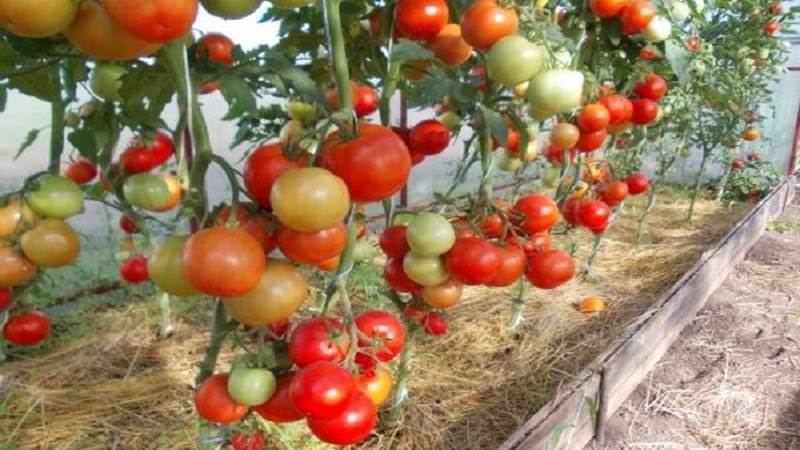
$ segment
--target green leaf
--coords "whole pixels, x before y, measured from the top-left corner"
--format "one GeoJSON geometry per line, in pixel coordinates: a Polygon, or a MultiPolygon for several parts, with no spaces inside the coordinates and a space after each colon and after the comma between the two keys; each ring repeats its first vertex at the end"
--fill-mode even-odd
{"type": "Polygon", "coordinates": [[[54,42],[48,38],[25,38],[9,33],[7,33],[6,38],[11,46],[23,56],[36,57],[49,52],[54,47],[54,42]]]}
{"type": "Polygon", "coordinates": [[[676,44],[671,38],[665,42],[665,56],[671,65],[673,70],[676,74],[681,85],[685,86],[690,80],[688,69],[688,61],[689,53],[685,48],[676,44]]]}
{"type": "Polygon", "coordinates": [[[27,149],[33,145],[41,131],[41,129],[33,129],[28,132],[26,136],[14,157],[14,160],[18,159],[24,152],[27,149]]]}
{"type": "Polygon", "coordinates": [[[615,47],[620,45],[622,37],[621,30],[621,25],[620,21],[616,20],[601,20],[601,26],[608,41],[615,47]]]}
{"type": "Polygon", "coordinates": [[[435,58],[433,52],[419,44],[406,39],[401,39],[398,43],[393,46],[390,60],[396,62],[400,62],[416,60],[426,60],[435,58]]]}
{"type": "Polygon", "coordinates": [[[67,93],[67,102],[69,102],[77,99],[77,83],[88,80],[89,69],[85,60],[79,59],[71,59],[63,62],[64,85],[67,93]]]}
{"type": "Polygon", "coordinates": [[[9,86],[19,91],[24,94],[37,98],[46,102],[52,102],[58,98],[60,92],[53,82],[54,77],[58,77],[59,66],[48,66],[23,74],[9,77],[9,86]]]}
{"type": "Polygon", "coordinates": [[[244,78],[240,76],[231,74],[221,77],[220,82],[220,91],[232,109],[235,106],[243,109],[249,115],[253,117],[258,117],[258,109],[255,96],[244,78]]]}
{"type": "Polygon", "coordinates": [[[490,109],[483,105],[480,105],[480,112],[493,137],[502,147],[507,147],[508,131],[505,121],[502,116],[502,115],[495,111],[490,109]]]}
{"type": "Polygon", "coordinates": [[[97,141],[94,134],[90,130],[83,128],[78,128],[69,133],[67,137],[68,141],[76,148],[81,156],[95,163],[98,163],[98,150],[97,141]]]}

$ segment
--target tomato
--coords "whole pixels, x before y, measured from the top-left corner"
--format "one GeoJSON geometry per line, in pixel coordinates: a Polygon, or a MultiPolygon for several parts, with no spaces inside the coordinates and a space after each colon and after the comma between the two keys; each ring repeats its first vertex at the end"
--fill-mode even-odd
{"type": "Polygon", "coordinates": [[[481,218],[480,223],[480,228],[484,236],[488,238],[497,238],[502,236],[506,227],[502,217],[496,213],[481,218]]]}
{"type": "Polygon", "coordinates": [[[167,201],[161,206],[154,209],[155,212],[165,212],[173,210],[181,201],[183,190],[180,180],[175,176],[167,174],[163,174],[158,177],[167,184],[168,196],[167,201]]]}
{"type": "MultiPolygon", "coordinates": [[[[543,155],[550,163],[558,165],[563,164],[563,160],[564,152],[560,149],[552,145],[548,145],[544,150],[543,155]]],[[[569,156],[570,163],[575,162],[578,154],[578,150],[574,148],[568,151],[567,153],[569,156]]],[[[550,172],[556,174],[555,176],[558,177],[558,169],[554,170],[556,171],[550,172]]],[[[551,183],[555,186],[557,179],[551,183]]]]}
{"type": "Polygon", "coordinates": [[[31,346],[36,345],[45,340],[49,334],[51,329],[50,319],[43,312],[37,311],[30,311],[23,314],[9,317],[3,328],[3,336],[11,344],[22,346],[31,346]]]}
{"type": "Polygon", "coordinates": [[[577,208],[583,201],[583,199],[578,197],[569,197],[562,206],[561,211],[565,221],[572,226],[578,226],[577,208]]]}
{"type": "Polygon", "coordinates": [[[32,38],[40,38],[53,36],[63,31],[75,19],[78,9],[77,1],[69,0],[42,0],[33,4],[28,0],[0,0],[0,15],[3,19],[3,27],[15,35],[32,38]]]}
{"type": "Polygon", "coordinates": [[[448,273],[454,278],[466,285],[476,285],[485,284],[498,274],[501,264],[501,256],[494,245],[478,237],[458,239],[455,244],[446,255],[446,265],[448,273]]]}
{"type": "Polygon", "coordinates": [[[347,245],[347,227],[341,223],[333,227],[313,233],[302,233],[286,227],[279,227],[277,234],[277,240],[279,249],[290,261],[301,264],[317,264],[340,255],[347,245]]]}
{"type": "Polygon", "coordinates": [[[643,80],[635,84],[633,92],[641,98],[656,101],[660,100],[667,92],[667,83],[663,78],[653,73],[648,73],[643,80]]]}
{"type": "Polygon", "coordinates": [[[461,65],[468,60],[471,56],[473,48],[464,39],[461,32],[461,26],[458,24],[446,24],[435,36],[428,40],[426,45],[436,56],[440,60],[449,66],[454,67],[461,65]]]}
{"type": "Polygon", "coordinates": [[[440,256],[423,256],[411,251],[403,259],[403,270],[412,281],[422,286],[435,286],[445,282],[449,277],[446,267],[446,261],[440,256]]]}
{"type": "MultiPolygon", "coordinates": [[[[361,85],[355,82],[351,81],[350,86],[353,105],[353,109],[357,117],[364,117],[377,111],[379,106],[379,97],[375,89],[370,86],[361,85]]],[[[331,89],[326,93],[326,97],[331,105],[333,110],[337,112],[341,108],[337,89],[331,89]]]]}
{"type": "Polygon", "coordinates": [[[748,128],[742,132],[742,138],[747,141],[754,141],[759,139],[760,135],[759,131],[754,128],[748,128]]]}
{"type": "Polygon", "coordinates": [[[331,258],[320,263],[314,264],[314,266],[323,271],[328,272],[334,272],[338,268],[340,261],[340,255],[335,257],[331,258]]]}
{"type": "Polygon", "coordinates": [[[349,401],[339,415],[328,419],[308,418],[308,426],[311,432],[320,440],[330,444],[344,446],[356,444],[365,440],[373,431],[377,422],[377,408],[367,395],[357,391],[349,401]]]}
{"type": "Polygon", "coordinates": [[[577,144],[581,135],[579,129],[574,125],[562,122],[556,125],[550,136],[550,143],[560,149],[571,149],[577,144]]]}
{"type": "Polygon", "coordinates": [[[216,64],[226,66],[232,66],[234,61],[233,58],[233,52],[234,42],[228,37],[220,33],[209,33],[202,36],[197,43],[195,51],[195,55],[198,59],[206,61],[211,64],[216,64]]]}
{"type": "Polygon", "coordinates": [[[200,295],[200,293],[188,280],[182,269],[182,264],[184,248],[189,236],[167,236],[153,248],[147,259],[147,272],[155,285],[167,293],[176,296],[183,297],[200,295]]]}
{"type": "Polygon", "coordinates": [[[354,243],[353,256],[353,262],[358,263],[367,261],[371,261],[375,255],[375,247],[366,239],[359,239],[354,243]]]}
{"type": "Polygon", "coordinates": [[[263,434],[257,433],[250,435],[239,433],[235,433],[230,439],[230,443],[234,450],[262,450],[264,445],[265,439],[263,434]]]}
{"type": "Polygon", "coordinates": [[[307,155],[303,155],[294,160],[285,157],[283,146],[279,143],[264,144],[248,156],[243,170],[244,178],[244,185],[249,195],[263,207],[267,209],[271,208],[270,195],[275,180],[283,173],[290,169],[304,167],[307,161],[307,155]]]}
{"type": "Polygon", "coordinates": [[[32,225],[38,220],[37,216],[27,204],[22,202],[17,198],[10,198],[4,206],[0,206],[0,240],[9,238],[21,232],[25,229],[32,225]]]}
{"type": "Polygon", "coordinates": [[[140,38],[124,29],[111,19],[100,4],[93,1],[80,1],[77,17],[63,32],[67,40],[78,49],[97,59],[118,61],[123,60],[130,60],[149,55],[158,50],[162,44],[148,41],[140,38]]]}
{"type": "Polygon", "coordinates": [[[120,156],[120,165],[126,174],[133,174],[149,172],[150,171],[159,165],[149,150],[142,146],[133,145],[125,149],[120,156]]]}
{"type": "Polygon", "coordinates": [[[774,21],[770,21],[764,26],[764,30],[767,34],[772,35],[776,33],[780,28],[780,24],[779,23],[774,21]]]}
{"type": "Polygon", "coordinates": [[[448,323],[446,318],[434,312],[429,312],[422,317],[420,321],[423,326],[424,332],[431,336],[438,337],[447,333],[448,329],[448,323]]]}
{"type": "Polygon", "coordinates": [[[98,173],[97,168],[93,163],[85,159],[81,158],[68,164],[64,171],[64,175],[79,185],[86,184],[95,179],[98,173]]]}
{"type": "MultiPolygon", "coordinates": [[[[507,244],[504,246],[497,246],[495,251],[499,254],[500,260],[500,266],[498,271],[486,284],[487,286],[498,287],[506,287],[511,285],[521,278],[525,271],[526,255],[524,251],[519,247],[514,245],[507,244]]],[[[545,247],[540,242],[539,246],[545,247]]],[[[544,247],[542,249],[538,251],[544,251],[544,247]]],[[[549,238],[549,234],[545,235],[549,238]]]]}
{"type": "Polygon", "coordinates": [[[737,158],[732,161],[730,167],[734,170],[739,170],[744,169],[746,165],[744,161],[741,159],[737,158]]]}
{"type": "Polygon", "coordinates": [[[530,41],[525,37],[517,35],[511,35],[502,38],[493,45],[486,56],[486,66],[488,73],[488,77],[506,86],[513,87],[530,80],[544,66],[547,50],[541,45],[530,41]]]}
{"type": "Polygon", "coordinates": [[[118,65],[98,63],[92,70],[90,80],[90,87],[93,93],[105,101],[116,102],[121,102],[123,98],[120,92],[123,84],[122,77],[128,73],[127,69],[118,65]]]}
{"type": "Polygon", "coordinates": [[[379,245],[382,251],[390,258],[402,258],[410,249],[406,236],[407,228],[405,225],[395,225],[384,229],[379,240],[379,245]]]}
{"type": "Polygon", "coordinates": [[[511,210],[513,220],[522,230],[531,235],[542,232],[547,231],[556,224],[560,216],[557,204],[554,200],[547,196],[540,194],[530,194],[522,197],[515,203],[511,210]]]}
{"type": "Polygon", "coordinates": [[[624,181],[614,181],[609,183],[602,192],[603,201],[607,202],[610,206],[618,204],[626,199],[629,194],[629,189],[627,183],[624,181]]]}
{"type": "Polygon", "coordinates": [[[240,404],[250,406],[256,406],[265,402],[274,394],[276,387],[276,380],[274,375],[269,370],[264,368],[234,367],[228,376],[227,385],[228,393],[233,400],[240,404]]]}
{"type": "Polygon", "coordinates": [[[531,284],[541,289],[553,289],[567,282],[574,277],[575,269],[575,263],[572,257],[566,252],[554,249],[535,254],[528,258],[528,266],[525,273],[526,277],[531,284]]]}
{"type": "Polygon", "coordinates": [[[394,14],[394,25],[401,34],[406,38],[412,40],[427,40],[433,38],[447,25],[449,18],[449,9],[446,0],[399,0],[396,4],[394,14]]]}
{"type": "Polygon", "coordinates": [[[419,212],[409,223],[406,232],[409,248],[419,256],[430,257],[441,255],[447,252],[453,245],[455,241],[455,232],[453,227],[447,219],[443,216],[435,213],[427,212],[419,212]]]}
{"type": "Polygon", "coordinates": [[[334,363],[325,361],[318,361],[302,368],[295,377],[290,387],[290,399],[296,410],[309,419],[331,419],[343,413],[347,407],[349,400],[358,390],[357,382],[355,378],[350,372],[334,363]]]}
{"type": "Polygon", "coordinates": [[[0,239],[0,287],[12,287],[24,284],[30,280],[37,273],[38,269],[36,265],[20,252],[16,251],[13,247],[0,239]]]}
{"type": "Polygon", "coordinates": [[[783,6],[780,2],[771,3],[768,9],[769,13],[773,15],[779,15],[783,14],[784,11],[783,6]]]}
{"type": "Polygon", "coordinates": [[[200,0],[202,6],[211,15],[225,19],[241,19],[255,12],[261,6],[262,0],[200,0]]]}
{"type": "Polygon", "coordinates": [[[428,156],[439,154],[443,152],[448,147],[450,140],[450,131],[442,122],[436,119],[429,119],[421,122],[416,125],[410,130],[408,138],[408,144],[409,148],[422,154],[428,156]]]}
{"type": "Polygon", "coordinates": [[[291,385],[297,372],[292,372],[278,381],[273,395],[264,403],[253,408],[255,412],[265,419],[275,423],[288,423],[297,421],[302,419],[303,415],[296,411],[290,399],[290,391],[291,385]]]}
{"type": "Polygon", "coordinates": [[[60,219],[46,219],[36,224],[34,228],[25,232],[20,239],[20,246],[24,254],[36,265],[49,268],[66,266],[75,261],[80,253],[81,245],[79,234],[68,224],[60,219]]]}
{"type": "Polygon", "coordinates": [[[633,113],[631,117],[631,122],[637,125],[646,125],[651,123],[656,120],[659,110],[659,106],[655,101],[648,99],[636,99],[632,101],[633,109],[633,113]]]}
{"type": "Polygon", "coordinates": [[[194,400],[195,407],[199,415],[210,422],[221,424],[226,424],[236,422],[243,418],[247,413],[249,409],[246,405],[239,404],[228,394],[228,374],[216,374],[205,380],[197,389],[194,400]]]}
{"type": "Polygon", "coordinates": [[[240,296],[248,293],[257,287],[264,273],[266,262],[262,245],[244,230],[216,227],[201,230],[191,236],[185,245],[181,267],[188,281],[198,290],[208,295],[224,297],[240,296]]]}
{"type": "Polygon", "coordinates": [[[327,170],[313,167],[304,167],[289,170],[280,175],[273,184],[270,195],[270,201],[275,215],[281,223],[297,231],[311,233],[334,227],[339,223],[343,222],[350,205],[350,198],[347,184],[339,177],[327,170]]]}
{"type": "Polygon", "coordinates": [[[586,297],[579,302],[578,308],[580,312],[587,314],[595,313],[603,311],[606,309],[606,305],[605,301],[601,298],[597,297],[586,297]]]}
{"type": "Polygon", "coordinates": [[[753,162],[757,162],[762,160],[762,156],[760,153],[756,152],[751,152],[746,155],[747,160],[753,162]]]}
{"type": "Polygon", "coordinates": [[[225,297],[221,299],[228,315],[246,326],[272,325],[289,319],[302,305],[308,291],[308,286],[304,278],[291,264],[275,259],[269,259],[260,281],[251,291],[243,295],[234,297],[225,297]]]}
{"type": "Polygon", "coordinates": [[[401,352],[406,341],[406,334],[402,323],[393,315],[387,312],[378,310],[370,310],[357,314],[354,320],[355,325],[359,331],[359,337],[358,345],[360,349],[355,355],[355,362],[363,368],[373,368],[376,361],[387,362],[391,361],[401,352]]]}
{"type": "Polygon", "coordinates": [[[150,278],[148,271],[147,258],[145,255],[139,255],[128,258],[127,260],[123,261],[119,268],[119,272],[122,279],[127,282],[133,284],[143,283],[149,280],[150,278]]]}
{"type": "Polygon", "coordinates": [[[307,122],[313,121],[318,117],[317,105],[313,103],[307,103],[299,99],[290,99],[287,105],[287,113],[290,119],[306,123],[307,122]]]}
{"type": "Polygon", "coordinates": [[[227,205],[221,210],[216,219],[215,225],[221,227],[231,227],[240,229],[246,232],[255,238],[261,245],[266,255],[270,254],[277,246],[277,238],[272,218],[258,211],[258,207],[252,203],[247,202],[238,204],[232,223],[231,222],[231,208],[227,205]]]}
{"type": "Polygon", "coordinates": [[[579,114],[577,120],[577,125],[581,132],[586,133],[591,133],[599,131],[607,127],[610,122],[610,113],[603,104],[599,103],[585,105],[579,114]]]}
{"type": "Polygon", "coordinates": [[[664,41],[670,37],[672,30],[672,25],[669,19],[662,16],[656,15],[649,23],[645,29],[641,31],[642,35],[645,39],[647,41],[651,43],[659,43],[664,41]]]}
{"type": "Polygon", "coordinates": [[[601,200],[588,199],[582,201],[577,207],[575,212],[578,223],[583,226],[593,231],[604,231],[610,217],[611,213],[609,206],[601,200]]]}
{"type": "Polygon", "coordinates": [[[624,0],[590,0],[589,5],[592,12],[597,16],[603,18],[610,18],[619,14],[627,2],[624,0]]]}
{"type": "Polygon", "coordinates": [[[690,36],[692,37],[688,37],[686,43],[687,43],[687,47],[690,52],[694,52],[698,50],[700,44],[700,40],[699,38],[695,36],[690,36]]]}
{"type": "Polygon", "coordinates": [[[519,26],[518,16],[515,10],[511,8],[505,8],[490,0],[477,0],[469,6],[462,16],[460,22],[463,38],[468,44],[481,51],[488,51],[498,41],[504,37],[516,34],[519,26]]]}
{"type": "Polygon", "coordinates": [[[600,103],[608,110],[610,119],[609,122],[610,125],[620,125],[626,123],[631,119],[633,112],[633,105],[629,99],[619,94],[612,94],[599,99],[600,103]]]}
{"type": "Polygon", "coordinates": [[[454,278],[451,278],[438,286],[425,287],[420,290],[420,297],[425,303],[434,308],[441,309],[448,309],[460,303],[463,292],[463,284],[454,278]]]}
{"type": "MultiPolygon", "coordinates": [[[[323,167],[342,179],[347,186],[351,201],[358,203],[365,203],[379,201],[390,197],[401,190],[406,184],[410,176],[411,160],[408,149],[400,137],[387,127],[365,123],[358,125],[357,137],[349,141],[344,140],[339,131],[333,133],[326,140],[321,149],[320,158],[323,167]]],[[[449,136],[449,132],[442,126],[445,132],[449,136]]]]}
{"type": "Polygon", "coordinates": [[[659,53],[649,48],[642,48],[640,51],[639,58],[643,60],[649,60],[658,59],[661,57],[659,53]]]}
{"type": "Polygon", "coordinates": [[[680,1],[675,1],[677,2],[672,2],[672,6],[670,10],[670,15],[678,22],[683,22],[688,18],[691,13],[690,7],[684,2],[680,1]]]}
{"type": "Polygon", "coordinates": [[[622,24],[622,31],[623,35],[630,35],[638,33],[645,29],[650,23],[656,15],[657,11],[654,5],[648,0],[632,0],[623,7],[620,16],[622,24]]]}
{"type": "Polygon", "coordinates": [[[323,317],[317,317],[304,320],[297,325],[290,338],[288,346],[288,356],[299,367],[304,367],[315,362],[326,361],[339,362],[343,361],[350,346],[347,333],[343,333],[342,323],[338,319],[323,317]]]}
{"type": "Polygon", "coordinates": [[[6,287],[2,287],[0,290],[0,310],[8,309],[6,308],[11,304],[12,296],[11,297],[12,292],[11,288],[6,287]]]}
{"type": "Polygon", "coordinates": [[[532,113],[537,119],[543,119],[556,114],[566,113],[579,106],[581,102],[584,80],[582,72],[565,69],[547,69],[539,72],[531,79],[529,88],[527,93],[532,113]]]}
{"type": "Polygon", "coordinates": [[[376,407],[382,405],[389,397],[392,391],[394,382],[392,372],[385,367],[377,367],[379,368],[369,369],[357,378],[358,386],[359,391],[368,397],[376,407]]]}
{"type": "Polygon", "coordinates": [[[645,192],[649,189],[649,181],[647,177],[643,174],[633,174],[629,176],[624,180],[628,187],[628,190],[631,195],[637,195],[641,194],[645,192]]]}
{"type": "Polygon", "coordinates": [[[170,202],[171,198],[170,188],[165,180],[159,176],[147,173],[138,173],[125,179],[123,186],[123,194],[127,202],[136,207],[151,211],[158,211],[164,208],[170,202]]]}
{"type": "Polygon", "coordinates": [[[138,37],[147,41],[159,43],[167,43],[185,35],[190,31],[198,12],[199,4],[198,0],[103,0],[103,7],[111,19],[118,25],[138,37]]]}
{"type": "Polygon", "coordinates": [[[410,293],[417,293],[422,288],[419,284],[410,279],[403,269],[403,264],[404,255],[400,257],[389,257],[384,265],[383,274],[384,279],[389,287],[399,292],[410,293]]]}
{"type": "Polygon", "coordinates": [[[28,207],[35,213],[47,218],[66,219],[82,212],[84,208],[84,202],[83,193],[76,183],[70,179],[62,176],[47,174],[36,179],[33,185],[33,189],[25,193],[25,201],[28,207]]]}

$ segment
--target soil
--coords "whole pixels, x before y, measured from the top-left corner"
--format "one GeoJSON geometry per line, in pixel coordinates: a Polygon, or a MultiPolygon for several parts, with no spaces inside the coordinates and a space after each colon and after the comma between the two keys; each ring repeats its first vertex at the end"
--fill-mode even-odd
{"type": "Polygon", "coordinates": [[[775,221],[719,290],[715,292],[692,324],[687,327],[656,368],[616,413],[608,424],[605,445],[591,444],[586,448],[609,450],[734,449],[769,449],[800,450],[800,275],[800,206],[794,205],[775,221]]]}

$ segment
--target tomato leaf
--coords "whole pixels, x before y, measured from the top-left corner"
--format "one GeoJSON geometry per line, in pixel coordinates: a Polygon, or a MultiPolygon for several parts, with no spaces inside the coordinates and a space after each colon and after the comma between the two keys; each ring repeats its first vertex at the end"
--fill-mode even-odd
{"type": "Polygon", "coordinates": [[[621,31],[621,22],[617,20],[602,20],[601,25],[603,33],[611,44],[616,47],[620,45],[622,36],[621,31]]]}
{"type": "Polygon", "coordinates": [[[498,112],[490,109],[483,105],[480,105],[480,113],[494,138],[501,146],[506,147],[508,138],[508,131],[505,120],[503,118],[498,112]]]}
{"type": "Polygon", "coordinates": [[[34,57],[38,57],[43,54],[47,53],[52,50],[54,43],[50,38],[24,38],[7,32],[6,38],[12,47],[23,56],[34,57]]]}
{"type": "Polygon", "coordinates": [[[77,83],[88,79],[89,69],[85,61],[81,59],[71,59],[63,62],[64,86],[67,93],[66,100],[68,103],[77,99],[77,83]]]}
{"type": "Polygon", "coordinates": [[[97,164],[98,149],[96,137],[93,132],[85,128],[76,128],[67,137],[68,141],[76,148],[81,156],[97,164]]]}
{"type": "Polygon", "coordinates": [[[57,99],[60,93],[56,85],[51,81],[60,74],[58,74],[59,69],[58,66],[45,66],[45,67],[26,73],[9,77],[9,85],[22,93],[39,99],[49,103],[57,99]]]}
{"type": "Polygon", "coordinates": [[[688,71],[688,58],[689,54],[687,50],[681,46],[677,45],[672,39],[666,41],[665,46],[665,57],[669,62],[677,76],[680,84],[684,86],[688,83],[690,79],[688,71]]]}
{"type": "Polygon", "coordinates": [[[24,152],[27,149],[34,144],[41,130],[42,129],[31,129],[26,135],[26,136],[13,159],[15,160],[19,158],[24,152]]]}
{"type": "Polygon", "coordinates": [[[392,47],[392,52],[390,57],[391,61],[398,62],[417,60],[424,60],[433,59],[434,55],[432,51],[415,42],[405,39],[400,39],[399,42],[392,47]]]}
{"type": "Polygon", "coordinates": [[[255,97],[251,89],[243,77],[236,75],[226,75],[220,78],[220,91],[227,101],[231,108],[237,107],[253,118],[258,116],[258,109],[255,97]]]}

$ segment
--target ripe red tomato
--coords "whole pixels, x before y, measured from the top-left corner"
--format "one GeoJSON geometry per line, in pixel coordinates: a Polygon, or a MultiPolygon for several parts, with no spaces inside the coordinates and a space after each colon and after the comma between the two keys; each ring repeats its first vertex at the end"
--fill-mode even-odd
{"type": "Polygon", "coordinates": [[[288,423],[298,421],[303,419],[303,415],[298,412],[294,407],[291,401],[290,394],[290,387],[297,372],[290,372],[287,376],[277,381],[276,389],[272,396],[264,403],[253,408],[255,412],[265,419],[275,423],[288,423]]]}
{"type": "MultiPolygon", "coordinates": [[[[351,81],[350,86],[353,104],[353,109],[357,117],[364,117],[377,111],[379,107],[379,97],[375,89],[370,86],[364,85],[351,81]]],[[[326,93],[326,97],[334,111],[338,111],[341,108],[337,89],[331,89],[326,93]]]]}
{"type": "Polygon", "coordinates": [[[370,368],[375,365],[375,361],[388,362],[393,360],[402,350],[406,341],[406,334],[402,323],[393,315],[387,312],[378,310],[370,310],[358,314],[353,320],[360,333],[358,345],[360,350],[356,355],[355,360],[360,366],[370,368]]]}
{"type": "Polygon", "coordinates": [[[614,181],[610,183],[603,189],[602,194],[603,200],[610,206],[614,206],[625,200],[629,194],[629,189],[627,183],[623,181],[614,181]]]}
{"type": "MultiPolygon", "coordinates": [[[[553,164],[563,164],[563,153],[561,149],[553,145],[548,145],[543,152],[544,157],[553,164]]],[[[571,163],[575,162],[577,158],[578,152],[578,148],[573,148],[568,151],[570,162],[571,163]]]]}
{"type": "Polygon", "coordinates": [[[497,275],[500,269],[502,260],[496,246],[479,237],[459,238],[446,255],[446,268],[451,277],[466,285],[478,285],[487,283],[497,275]]]}
{"type": "Polygon", "coordinates": [[[333,133],[326,140],[321,149],[320,158],[323,167],[342,179],[348,187],[351,201],[358,203],[374,202],[388,198],[401,190],[406,184],[410,175],[411,159],[408,149],[400,137],[387,127],[366,123],[358,124],[357,137],[350,141],[345,140],[339,131],[333,133]]]}
{"type": "Polygon", "coordinates": [[[121,264],[119,270],[121,278],[127,282],[133,284],[141,283],[149,280],[150,278],[147,268],[147,259],[145,255],[137,255],[129,258],[121,264]]]}
{"type": "Polygon", "coordinates": [[[96,178],[98,171],[96,165],[85,159],[81,158],[71,163],[64,169],[64,176],[68,177],[78,184],[87,184],[96,178]]]}
{"type": "Polygon", "coordinates": [[[633,92],[641,98],[656,101],[660,100],[667,93],[668,86],[665,80],[655,73],[648,73],[643,80],[635,84],[633,92]]]}
{"type": "Polygon", "coordinates": [[[350,372],[334,363],[325,361],[318,361],[302,368],[295,376],[290,387],[289,395],[292,403],[297,411],[309,419],[331,419],[343,413],[352,397],[358,390],[357,380],[350,372]]]}
{"type": "Polygon", "coordinates": [[[690,52],[694,52],[698,50],[699,48],[700,43],[700,39],[696,36],[692,36],[687,38],[687,47],[690,52]]]}
{"type": "Polygon", "coordinates": [[[11,303],[11,288],[7,287],[0,287],[0,310],[6,309],[11,303]]]}
{"type": "Polygon", "coordinates": [[[262,450],[264,445],[265,439],[262,433],[249,434],[239,433],[235,433],[230,439],[230,443],[234,450],[262,450]]]}
{"type": "Polygon", "coordinates": [[[603,18],[610,18],[619,14],[625,5],[626,1],[624,0],[590,0],[589,6],[592,12],[597,16],[603,18]]]}
{"type": "Polygon", "coordinates": [[[625,180],[626,185],[627,183],[629,193],[632,195],[637,195],[641,194],[645,192],[649,189],[649,180],[644,174],[638,173],[628,176],[625,180]]]}
{"type": "Polygon", "coordinates": [[[132,174],[148,172],[159,165],[151,153],[146,147],[138,146],[130,146],[121,153],[120,158],[120,163],[123,169],[126,174],[132,174]]]}
{"type": "Polygon", "coordinates": [[[342,362],[350,346],[347,333],[343,333],[342,323],[337,319],[325,317],[317,317],[304,320],[297,325],[291,335],[288,346],[288,356],[299,367],[304,367],[313,363],[323,361],[342,362]]]}
{"type": "Polygon", "coordinates": [[[626,123],[631,119],[633,112],[633,105],[629,99],[619,94],[613,94],[600,98],[600,102],[609,112],[610,117],[609,124],[612,125],[620,125],[626,123]]]}
{"type": "Polygon", "coordinates": [[[43,312],[37,311],[30,311],[23,314],[9,317],[3,328],[3,336],[9,343],[20,346],[31,346],[36,345],[45,340],[49,334],[51,327],[49,318],[43,312]]]}
{"type": "Polygon", "coordinates": [[[385,228],[379,239],[379,245],[382,251],[390,258],[403,258],[410,249],[406,236],[407,226],[405,225],[397,225],[385,228]]]}
{"type": "Polygon", "coordinates": [[[435,119],[429,119],[421,122],[410,129],[408,142],[409,148],[424,155],[429,156],[441,153],[448,147],[450,139],[450,133],[446,126],[440,121],[435,119]]]}
{"type": "Polygon", "coordinates": [[[423,287],[412,280],[407,275],[403,267],[403,257],[389,257],[384,265],[383,274],[384,279],[389,287],[399,292],[410,293],[415,294],[423,287]]]}
{"type": "Polygon", "coordinates": [[[484,236],[488,238],[497,238],[502,236],[506,227],[502,217],[499,214],[495,213],[484,217],[480,219],[480,228],[484,236]]]}
{"type": "Polygon", "coordinates": [[[270,195],[275,180],[282,174],[290,169],[304,167],[307,162],[307,155],[302,155],[295,159],[291,159],[284,155],[284,150],[281,143],[276,142],[263,145],[250,154],[245,163],[243,171],[245,188],[250,196],[261,206],[267,209],[271,208],[270,195]]]}
{"type": "Polygon", "coordinates": [[[151,42],[166,43],[185,35],[190,31],[198,12],[199,0],[103,0],[103,7],[112,20],[118,25],[140,38],[151,42]]]}
{"type": "Polygon", "coordinates": [[[228,392],[228,374],[217,374],[211,376],[198,387],[194,399],[195,407],[199,415],[210,422],[221,424],[233,423],[243,418],[249,410],[248,406],[239,404],[231,398],[228,392]]]}
{"type": "Polygon", "coordinates": [[[621,11],[622,33],[625,35],[632,35],[640,32],[648,26],[655,16],[657,11],[654,5],[648,0],[632,0],[625,5],[621,11]]]}
{"type": "Polygon", "coordinates": [[[126,215],[122,215],[119,220],[119,225],[121,230],[128,234],[134,234],[138,232],[138,230],[135,224],[131,218],[126,215]]]}
{"type": "Polygon", "coordinates": [[[436,36],[448,22],[449,18],[449,9],[446,0],[399,0],[396,4],[394,14],[395,26],[403,36],[411,40],[427,40],[436,36]]]}
{"type": "Polygon", "coordinates": [[[496,42],[504,37],[516,34],[519,26],[518,15],[514,9],[502,7],[492,0],[477,0],[468,7],[461,18],[460,24],[463,38],[470,45],[481,51],[488,51],[496,42]]]}
{"type": "Polygon", "coordinates": [[[266,264],[266,258],[262,246],[255,238],[245,231],[238,229],[216,227],[201,230],[191,236],[185,245],[181,267],[188,281],[198,290],[208,295],[226,297],[241,296],[253,290],[261,280],[266,264]]]}
{"type": "Polygon", "coordinates": [[[738,158],[734,159],[731,163],[731,169],[735,170],[739,170],[744,169],[746,165],[744,161],[742,159],[738,158]]]}
{"type": "Polygon", "coordinates": [[[234,45],[233,41],[228,37],[219,33],[209,33],[204,35],[198,40],[195,52],[197,58],[208,62],[212,64],[217,64],[227,66],[232,66],[234,61],[232,52],[234,45]]]}
{"type": "Polygon", "coordinates": [[[302,233],[284,226],[279,227],[277,234],[278,247],[288,260],[301,264],[318,264],[340,255],[347,245],[347,227],[342,223],[334,227],[313,233],[302,233]]]}
{"type": "Polygon", "coordinates": [[[604,231],[609,219],[611,212],[609,206],[605,203],[599,200],[590,199],[586,199],[578,205],[575,212],[578,224],[579,224],[593,231],[598,230],[604,231]]]}
{"type": "Polygon", "coordinates": [[[498,246],[496,251],[499,253],[501,261],[498,272],[486,283],[487,286],[498,287],[505,287],[511,285],[521,278],[525,270],[526,256],[525,252],[520,247],[510,244],[503,246],[498,246]]]}
{"type": "Polygon", "coordinates": [[[776,33],[780,28],[780,24],[779,23],[774,21],[770,21],[764,26],[764,30],[767,34],[772,35],[776,33]]]}
{"type": "Polygon", "coordinates": [[[373,431],[377,422],[377,408],[367,395],[361,392],[356,392],[346,405],[343,411],[337,416],[325,419],[308,418],[308,426],[311,432],[320,440],[327,443],[340,446],[354,445],[366,439],[373,431]]]}
{"type": "Polygon", "coordinates": [[[525,232],[531,235],[542,232],[547,231],[556,224],[560,216],[557,205],[554,200],[547,196],[540,194],[530,194],[520,198],[514,205],[511,210],[512,217],[525,232]]]}
{"type": "Polygon", "coordinates": [[[428,335],[435,337],[443,336],[448,330],[448,322],[446,318],[434,312],[429,312],[421,316],[419,320],[423,326],[424,332],[428,335]]]}
{"type": "Polygon", "coordinates": [[[633,109],[633,113],[631,118],[631,122],[637,125],[646,125],[652,123],[657,118],[659,110],[658,102],[648,99],[636,99],[632,101],[633,109]]]}
{"type": "Polygon", "coordinates": [[[602,103],[595,103],[586,105],[581,111],[577,119],[577,125],[582,133],[591,133],[599,131],[607,127],[610,122],[610,113],[602,103]]]}
{"type": "Polygon", "coordinates": [[[533,285],[541,289],[553,289],[571,280],[575,272],[575,263],[572,257],[566,252],[554,249],[533,255],[528,258],[528,265],[525,275],[529,282],[533,285]]]}
{"type": "Polygon", "coordinates": [[[585,153],[589,153],[601,148],[608,137],[609,134],[605,127],[595,132],[587,133],[581,133],[580,137],[575,147],[580,151],[585,153]]]}

